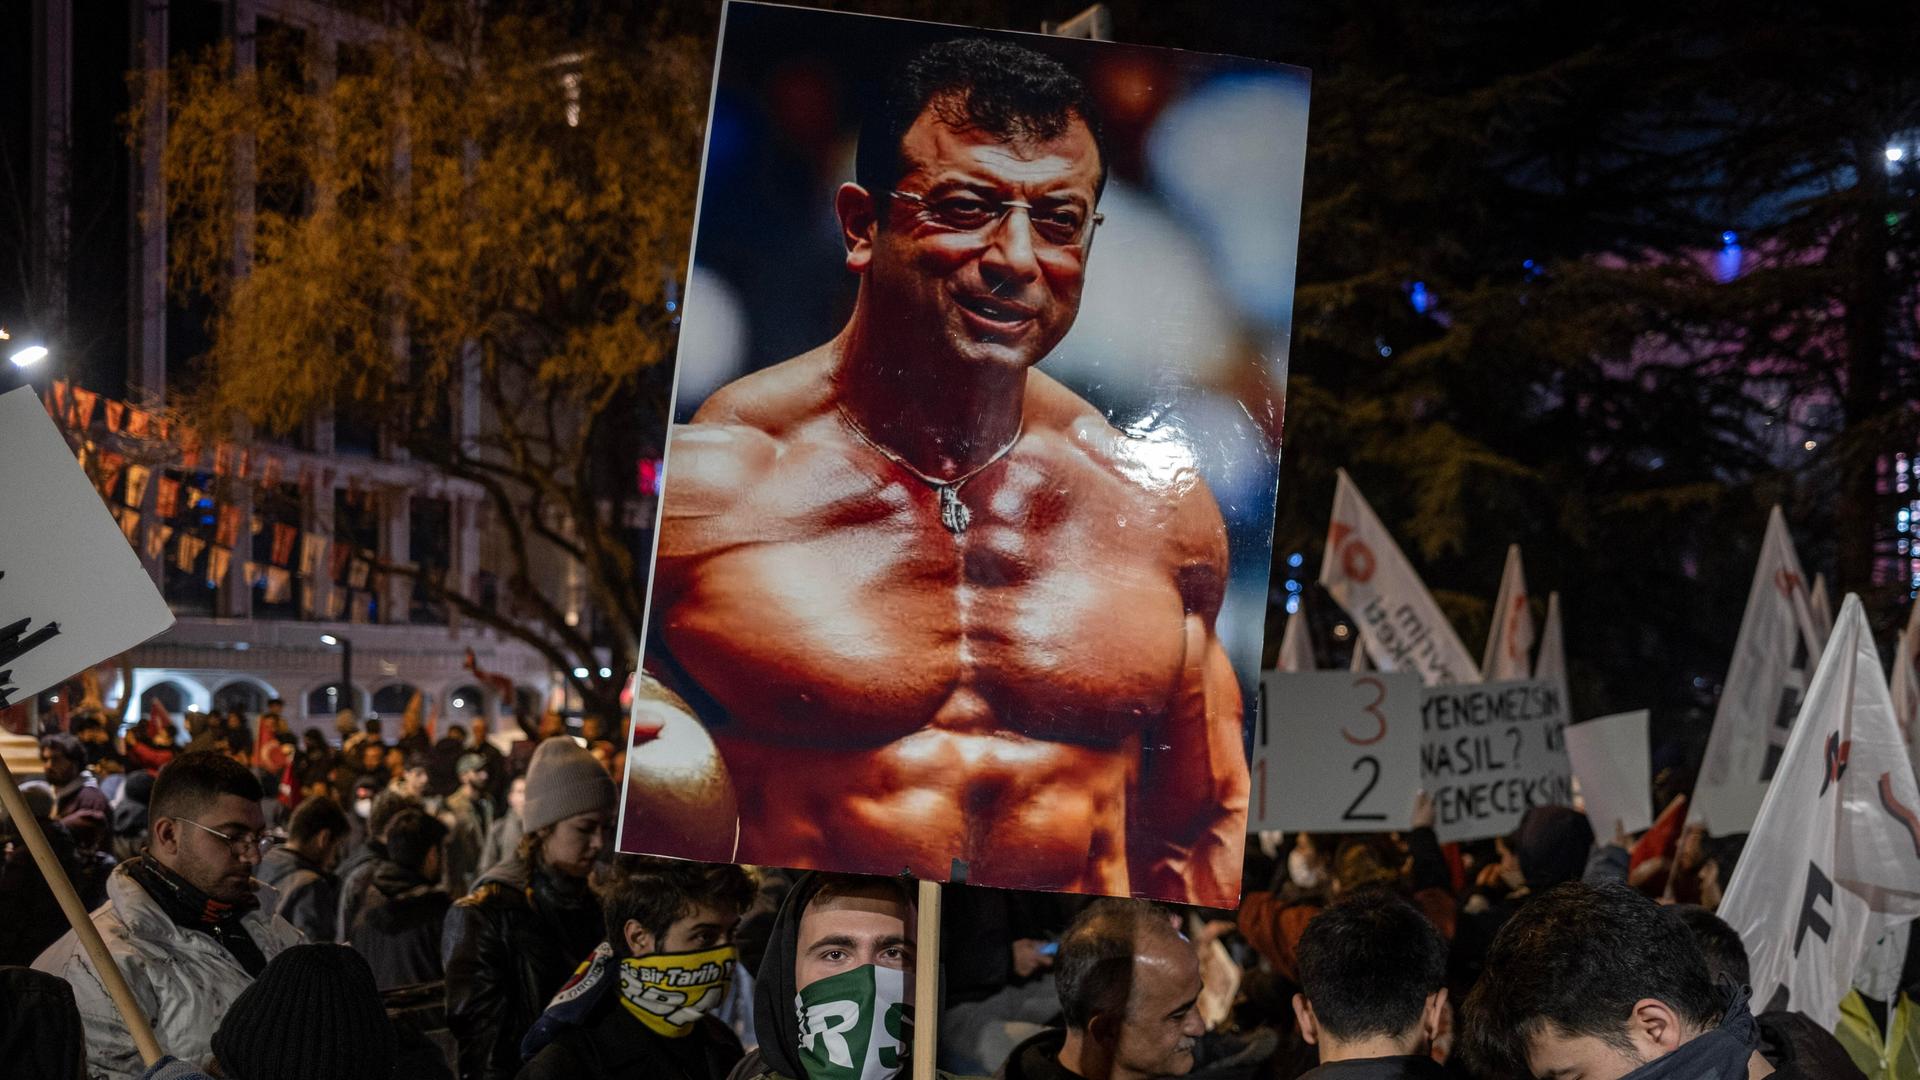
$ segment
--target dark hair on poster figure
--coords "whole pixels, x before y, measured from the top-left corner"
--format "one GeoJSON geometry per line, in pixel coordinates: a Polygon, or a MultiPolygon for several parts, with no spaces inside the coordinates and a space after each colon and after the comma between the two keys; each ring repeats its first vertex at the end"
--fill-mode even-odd
{"type": "Polygon", "coordinates": [[[180,755],[163,767],[155,781],[149,804],[150,819],[189,817],[222,795],[231,795],[256,802],[264,797],[261,785],[251,769],[222,753],[199,751],[180,755]]]}
{"type": "Polygon", "coordinates": [[[877,199],[893,189],[906,170],[900,146],[909,128],[930,107],[942,122],[955,129],[972,128],[1011,143],[1043,142],[1058,137],[1076,116],[1088,125],[1101,161],[1096,197],[1104,190],[1109,158],[1098,113],[1085,84],[1058,61],[1016,44],[980,38],[959,38],[935,44],[915,53],[891,75],[878,106],[867,108],[857,141],[856,182],[877,199]]]}
{"type": "Polygon", "coordinates": [[[1314,917],[1305,929],[1296,949],[1300,987],[1322,1029],[1339,1040],[1355,1041],[1372,1036],[1400,1036],[1420,1023],[1428,997],[1445,985],[1448,946],[1433,925],[1416,908],[1384,886],[1370,886],[1349,894],[1314,917]]]}
{"type": "Polygon", "coordinates": [[[1529,1041],[1550,1026],[1563,1034],[1591,1036],[1620,1049],[1631,1050],[1627,1027],[1635,1002],[1648,997],[1663,1002],[1696,1030],[1712,1029],[1725,1007],[1692,934],[1677,915],[1622,885],[1593,886],[1571,882],[1549,890],[1521,908],[1494,938],[1483,974],[1464,1003],[1462,1028],[1467,1065],[1476,1073],[1525,1075],[1529,1041]]]}

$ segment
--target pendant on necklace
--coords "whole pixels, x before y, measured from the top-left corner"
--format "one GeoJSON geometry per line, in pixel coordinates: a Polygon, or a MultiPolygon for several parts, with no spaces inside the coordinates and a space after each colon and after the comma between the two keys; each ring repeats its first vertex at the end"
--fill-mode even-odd
{"type": "Polygon", "coordinates": [[[960,499],[955,485],[944,484],[938,486],[941,522],[957,539],[968,529],[972,516],[970,510],[960,499]]]}

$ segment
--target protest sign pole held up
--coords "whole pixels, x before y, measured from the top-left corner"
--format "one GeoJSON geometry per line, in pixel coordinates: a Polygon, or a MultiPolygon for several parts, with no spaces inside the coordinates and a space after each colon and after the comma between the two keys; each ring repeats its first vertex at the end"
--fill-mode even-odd
{"type": "Polygon", "coordinates": [[[11,770],[0,759],[0,802],[19,830],[36,864],[85,950],[96,972],[124,1020],[145,1065],[152,1066],[164,1055],[146,1016],[139,1006],[92,920],[47,841],[40,824],[24,800],[11,770]]]}
{"type": "Polygon", "coordinates": [[[915,989],[915,1015],[913,1057],[913,1080],[935,1080],[938,1048],[940,927],[942,891],[938,882],[922,880],[917,883],[917,915],[915,989]]]}

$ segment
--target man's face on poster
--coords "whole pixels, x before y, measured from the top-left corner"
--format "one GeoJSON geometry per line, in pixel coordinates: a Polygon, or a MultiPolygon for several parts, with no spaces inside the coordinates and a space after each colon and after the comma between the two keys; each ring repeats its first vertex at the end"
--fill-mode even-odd
{"type": "MultiPolygon", "coordinates": [[[[960,361],[1027,369],[1043,359],[1071,328],[1080,304],[1091,228],[1073,228],[1093,216],[1102,164],[1088,124],[1075,116],[1055,139],[1010,141],[972,128],[952,128],[930,109],[923,111],[901,140],[902,174],[895,191],[870,193],[879,224],[871,232],[870,258],[864,265],[876,319],[904,321],[912,336],[960,361]]],[[[848,263],[860,271],[858,247],[848,263]]]]}

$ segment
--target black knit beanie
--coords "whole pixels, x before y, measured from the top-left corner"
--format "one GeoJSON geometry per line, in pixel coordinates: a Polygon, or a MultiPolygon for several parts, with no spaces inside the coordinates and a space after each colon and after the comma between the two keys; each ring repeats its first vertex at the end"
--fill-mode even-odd
{"type": "Polygon", "coordinates": [[[394,1072],[395,1036],[367,961],[349,947],[330,944],[309,944],[288,948],[273,959],[255,982],[240,994],[212,1038],[212,1047],[224,1074],[250,1080],[385,1080],[394,1072]]]}

